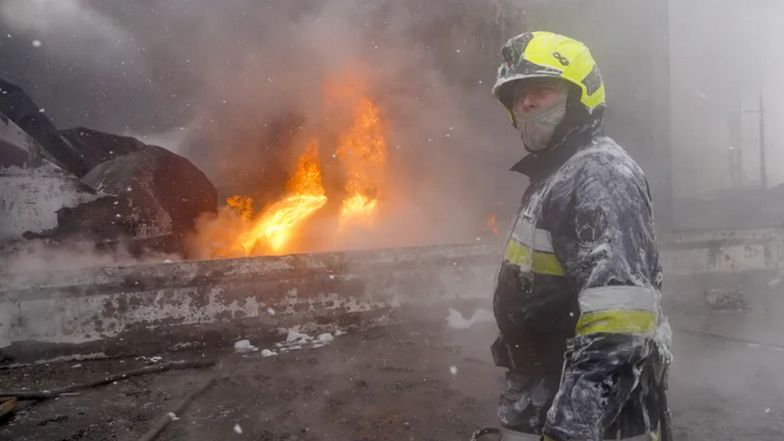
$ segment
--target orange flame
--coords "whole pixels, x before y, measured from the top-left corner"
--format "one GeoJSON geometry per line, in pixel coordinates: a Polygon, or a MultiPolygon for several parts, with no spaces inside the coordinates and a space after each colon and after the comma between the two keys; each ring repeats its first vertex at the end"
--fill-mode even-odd
{"type": "Polygon", "coordinates": [[[486,224],[488,228],[493,234],[497,236],[499,233],[498,226],[497,228],[496,218],[495,214],[491,213],[486,224]]]}
{"type": "MultiPolygon", "coordinates": [[[[269,250],[273,252],[280,252],[288,242],[293,234],[305,220],[326,204],[327,198],[322,184],[318,153],[318,141],[312,140],[298,159],[294,173],[287,183],[287,195],[267,208],[264,212],[253,221],[251,227],[241,232],[237,239],[238,244],[242,247],[245,255],[255,254],[260,251],[269,250]]],[[[241,216],[249,212],[253,200],[244,196],[233,196],[227,199],[227,204],[239,212],[241,216]]]]}
{"type": "Polygon", "coordinates": [[[336,153],[345,170],[346,176],[346,182],[345,186],[346,196],[342,203],[340,214],[340,221],[341,225],[353,222],[368,225],[372,223],[378,206],[378,201],[387,161],[387,148],[378,108],[369,98],[360,98],[355,106],[353,123],[346,133],[340,138],[336,153]]]}
{"type": "MultiPolygon", "coordinates": [[[[300,234],[309,234],[305,226],[316,212],[327,205],[328,197],[322,182],[322,171],[320,167],[318,132],[314,132],[304,151],[299,157],[286,186],[285,195],[258,213],[254,213],[253,201],[250,197],[239,195],[229,196],[216,215],[203,216],[197,223],[196,232],[189,242],[189,254],[194,257],[231,257],[282,253],[294,250],[294,240],[300,234]]],[[[330,240],[341,242],[353,237],[349,227],[367,227],[374,224],[381,206],[388,156],[385,128],[376,104],[365,96],[361,81],[347,81],[327,82],[324,87],[325,99],[338,115],[337,121],[342,121],[341,114],[349,109],[351,118],[338,138],[334,149],[339,172],[329,176],[342,180],[342,199],[334,214],[337,218],[336,233],[330,240]]],[[[327,222],[314,227],[319,228],[334,224],[327,222]]],[[[319,237],[331,236],[321,233],[319,237]]]]}
{"type": "Polygon", "coordinates": [[[252,198],[246,196],[240,195],[230,196],[226,201],[226,205],[232,209],[239,214],[242,219],[246,220],[250,220],[252,215],[252,208],[253,202],[252,198]]]}

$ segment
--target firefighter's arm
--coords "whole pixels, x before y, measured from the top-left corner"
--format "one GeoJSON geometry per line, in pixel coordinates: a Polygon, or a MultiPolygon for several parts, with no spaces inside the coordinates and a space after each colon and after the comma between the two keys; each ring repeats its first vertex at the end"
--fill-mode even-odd
{"type": "Polygon", "coordinates": [[[580,314],[573,339],[567,350],[560,388],[548,413],[544,434],[555,441],[598,441],[603,439],[608,426],[613,423],[638,382],[640,373],[651,348],[650,341],[657,326],[660,294],[651,279],[651,249],[654,245],[651,208],[646,189],[641,191],[639,182],[612,168],[608,172],[594,173],[588,170],[576,179],[571,207],[573,233],[554,241],[559,259],[563,261],[567,276],[578,291],[580,314]]]}

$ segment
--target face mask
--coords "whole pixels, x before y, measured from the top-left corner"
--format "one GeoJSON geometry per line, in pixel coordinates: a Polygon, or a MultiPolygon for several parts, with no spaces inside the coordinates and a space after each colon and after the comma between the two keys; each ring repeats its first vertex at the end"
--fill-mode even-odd
{"type": "Polygon", "coordinates": [[[515,116],[523,144],[526,149],[531,152],[540,152],[546,149],[551,139],[556,127],[562,122],[566,112],[566,105],[567,95],[565,92],[560,99],[550,108],[531,114],[522,115],[515,111],[515,116]]]}

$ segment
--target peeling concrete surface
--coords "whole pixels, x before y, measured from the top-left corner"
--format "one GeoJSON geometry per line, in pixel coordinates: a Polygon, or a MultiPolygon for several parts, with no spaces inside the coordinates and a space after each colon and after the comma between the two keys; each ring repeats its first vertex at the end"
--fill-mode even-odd
{"type": "MultiPolygon", "coordinates": [[[[158,334],[182,326],[237,323],[265,325],[286,319],[307,323],[321,313],[341,314],[460,298],[489,300],[500,254],[499,246],[467,245],[327,253],[208,261],[190,261],[39,274],[1,274],[0,291],[0,350],[18,342],[68,343],[74,344],[122,337],[125,332],[158,334]]],[[[784,297],[775,294],[784,258],[784,229],[684,234],[666,238],[661,258],[665,265],[665,307],[685,316],[683,321],[695,330],[771,342],[784,326],[772,311],[784,311],[784,297]],[[705,294],[712,289],[746,291],[743,311],[713,311],[705,294]],[[755,289],[742,288],[752,282],[755,289]]]]}
{"type": "Polygon", "coordinates": [[[52,343],[77,343],[113,337],[127,331],[141,328],[152,330],[163,327],[264,318],[270,307],[277,315],[310,314],[334,310],[346,313],[400,305],[404,303],[433,301],[451,298],[483,298],[489,292],[496,262],[490,249],[474,246],[412,248],[406,250],[364,251],[147,265],[45,274],[18,274],[5,276],[0,283],[0,310],[9,325],[0,328],[0,349],[16,341],[33,340],[52,343]]]}

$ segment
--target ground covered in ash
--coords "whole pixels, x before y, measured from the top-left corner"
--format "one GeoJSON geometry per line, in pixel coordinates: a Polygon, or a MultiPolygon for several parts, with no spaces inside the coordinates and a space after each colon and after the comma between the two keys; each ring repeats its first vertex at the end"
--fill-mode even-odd
{"type": "MultiPolygon", "coordinates": [[[[488,347],[496,331],[494,323],[480,320],[476,323],[448,321],[446,311],[435,318],[414,318],[404,312],[351,330],[314,349],[312,342],[285,352],[271,343],[250,342],[259,346],[256,352],[237,353],[233,348],[201,348],[123,359],[83,361],[7,369],[0,376],[1,389],[44,389],[80,382],[151,363],[150,356],[162,356],[160,363],[174,360],[216,357],[219,363],[212,368],[171,371],[128,379],[84,391],[79,395],[47,400],[20,410],[0,426],[0,440],[136,440],[190,392],[215,376],[213,385],[195,398],[159,436],[158,440],[359,440],[468,440],[472,432],[482,426],[495,425],[495,405],[504,372],[492,365],[488,347]],[[277,355],[263,357],[263,349],[276,350],[277,355]]],[[[758,441],[781,440],[784,433],[784,351],[676,332],[676,360],[670,385],[676,439],[695,441],[746,439],[758,441]]]]}

